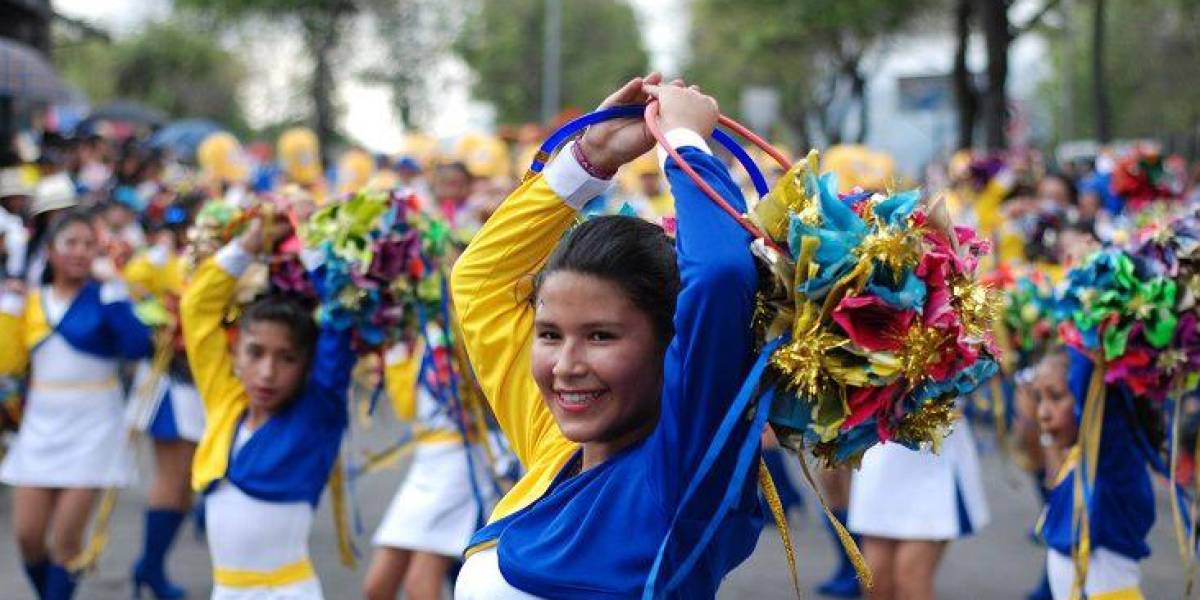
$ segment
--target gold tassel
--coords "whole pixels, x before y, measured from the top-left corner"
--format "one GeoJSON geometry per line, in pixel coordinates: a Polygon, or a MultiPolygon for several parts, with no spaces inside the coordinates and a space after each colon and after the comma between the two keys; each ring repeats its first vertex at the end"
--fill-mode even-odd
{"type": "Polygon", "coordinates": [[[1075,575],[1070,598],[1076,600],[1083,599],[1091,551],[1090,528],[1090,518],[1084,492],[1085,484],[1089,490],[1093,488],[1096,475],[1098,455],[1104,415],[1106,392],[1104,377],[1106,367],[1102,359],[1097,359],[1094,365],[1081,420],[1078,444],[1080,448],[1080,461],[1075,467],[1075,478],[1073,488],[1073,528],[1078,534],[1078,539],[1072,551],[1075,568],[1075,575]]]}
{"type": "Polygon", "coordinates": [[[94,569],[108,542],[110,521],[115,508],[118,493],[116,488],[108,488],[103,493],[88,544],[82,552],[68,562],[67,569],[74,574],[88,572],[94,569]]]}
{"type": "Polygon", "coordinates": [[[348,518],[348,505],[346,496],[345,481],[342,458],[339,456],[329,477],[328,484],[331,493],[332,511],[337,538],[338,548],[340,559],[343,565],[349,569],[355,569],[357,565],[348,518]]]}
{"type": "Polygon", "coordinates": [[[833,514],[816,483],[805,458],[802,454],[797,454],[800,461],[805,479],[817,498],[827,518],[832,525],[842,546],[850,560],[863,587],[870,590],[873,586],[873,576],[866,564],[863,556],[852,536],[846,528],[833,514]]]}
{"type": "Polygon", "coordinates": [[[789,576],[798,599],[802,598],[799,582],[796,552],[790,534],[789,524],[777,489],[764,461],[760,458],[758,473],[759,485],[771,510],[772,516],[784,547],[787,562],[789,569],[789,576]]]}

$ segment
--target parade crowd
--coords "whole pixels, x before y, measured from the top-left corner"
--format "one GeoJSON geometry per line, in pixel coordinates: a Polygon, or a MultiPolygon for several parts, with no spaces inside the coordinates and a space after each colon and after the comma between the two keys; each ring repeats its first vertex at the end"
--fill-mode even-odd
{"type": "Polygon", "coordinates": [[[1139,568],[1155,518],[1171,518],[1185,560],[1194,561],[1200,326],[1200,168],[1147,143],[1101,148],[1094,156],[1046,156],[1029,149],[957,153],[908,179],[887,155],[856,145],[778,160],[782,147],[729,148],[718,128],[718,104],[701,90],[651,74],[619,86],[599,108],[637,106],[639,110],[564,131],[562,142],[539,148],[552,131],[527,131],[508,140],[473,133],[452,141],[412,134],[394,155],[325,148],[302,126],[245,146],[229,132],[214,132],[193,148],[156,147],[142,134],[115,136],[101,128],[43,136],[36,155],[0,169],[0,479],[12,497],[11,531],[36,598],[66,600],[103,554],[113,505],[137,479],[135,449],[152,449],[140,558],[128,567],[134,597],[185,598],[167,571],[172,544],[189,519],[202,528],[211,557],[213,600],[575,598],[709,598],[753,551],[764,528],[776,527],[791,560],[806,553],[788,537],[787,514],[806,499],[821,504],[840,564],[825,582],[798,582],[779,593],[887,600],[931,600],[939,563],[951,544],[989,524],[978,448],[985,437],[1027,472],[1042,497],[1030,500],[1029,525],[1046,557],[1044,571],[1014,584],[1013,596],[1041,600],[1141,598],[1139,568]],[[309,556],[309,537],[319,503],[332,503],[339,553],[351,565],[360,536],[373,546],[361,590],[324,590],[309,556]],[[395,463],[408,455],[406,476],[371,536],[355,528],[351,480],[395,463]],[[345,434],[360,418],[402,420],[404,436],[386,450],[366,459],[344,451],[345,434]],[[1169,497],[1172,515],[1156,515],[1156,493],[1169,497]],[[650,128],[639,109],[648,102],[658,107],[650,128]]]}

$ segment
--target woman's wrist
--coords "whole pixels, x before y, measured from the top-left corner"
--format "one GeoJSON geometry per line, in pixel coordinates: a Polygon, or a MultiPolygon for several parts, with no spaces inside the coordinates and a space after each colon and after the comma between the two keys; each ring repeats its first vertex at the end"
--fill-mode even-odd
{"type": "Polygon", "coordinates": [[[590,175],[599,179],[611,179],[616,173],[622,163],[609,155],[600,144],[595,143],[586,131],[572,146],[573,156],[590,175]]]}

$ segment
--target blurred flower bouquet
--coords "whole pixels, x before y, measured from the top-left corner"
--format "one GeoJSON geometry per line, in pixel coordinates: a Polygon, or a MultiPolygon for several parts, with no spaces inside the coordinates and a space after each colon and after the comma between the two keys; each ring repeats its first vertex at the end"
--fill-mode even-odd
{"type": "Polygon", "coordinates": [[[791,169],[750,216],[775,243],[786,242],[789,250],[785,255],[758,241],[754,250],[774,276],[760,297],[757,325],[766,340],[787,334],[788,339],[773,355],[765,384],[778,386],[770,419],[782,444],[795,450],[807,447],[827,465],[856,464],[869,446],[890,441],[913,447],[928,443],[936,447],[956,417],[955,398],[972,391],[997,372],[997,350],[989,329],[1000,308],[998,293],[975,277],[979,258],[989,251],[987,243],[976,238],[972,229],[952,227],[943,204],[923,208],[918,190],[886,194],[863,192],[839,197],[834,173],[819,174],[818,154],[814,153],[791,169]]]}
{"type": "Polygon", "coordinates": [[[361,351],[374,351],[400,339],[411,340],[422,333],[422,323],[442,320],[445,284],[441,264],[450,247],[450,230],[447,224],[419,211],[416,196],[394,192],[362,191],[345,201],[319,210],[301,228],[300,234],[307,247],[321,250],[324,267],[314,284],[319,302],[319,319],[340,329],[353,329],[356,347],[361,351]]]}

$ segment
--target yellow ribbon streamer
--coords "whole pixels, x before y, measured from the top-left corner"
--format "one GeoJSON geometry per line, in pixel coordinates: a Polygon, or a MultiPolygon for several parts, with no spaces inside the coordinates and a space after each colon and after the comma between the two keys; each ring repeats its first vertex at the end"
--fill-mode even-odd
{"type": "Polygon", "coordinates": [[[852,536],[843,524],[833,515],[832,511],[816,483],[805,458],[802,454],[797,454],[802,467],[802,471],[806,481],[818,500],[827,518],[832,525],[842,546],[850,560],[863,587],[870,590],[873,586],[873,575],[868,567],[862,554],[852,536]]]}
{"type": "Polygon", "coordinates": [[[348,505],[346,496],[344,471],[342,459],[340,455],[335,463],[328,482],[331,494],[332,513],[336,532],[339,555],[343,565],[350,569],[355,569],[357,564],[348,518],[348,505]]]}
{"type": "Polygon", "coordinates": [[[1086,582],[1091,550],[1089,506],[1085,497],[1085,488],[1092,491],[1095,481],[1104,414],[1106,390],[1104,378],[1105,366],[1103,359],[1097,358],[1095,362],[1084,406],[1078,442],[1080,449],[1080,462],[1074,467],[1075,475],[1073,490],[1073,529],[1076,533],[1076,542],[1072,550],[1075,572],[1070,599],[1082,600],[1086,582]]]}
{"type": "Polygon", "coordinates": [[[798,600],[803,597],[800,590],[796,552],[790,534],[789,524],[777,489],[764,461],[760,458],[758,473],[758,482],[770,509],[784,548],[789,570],[789,576],[798,600]]]}

